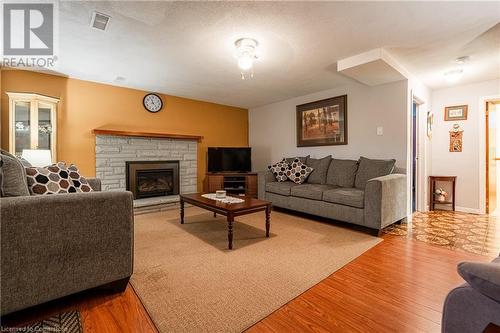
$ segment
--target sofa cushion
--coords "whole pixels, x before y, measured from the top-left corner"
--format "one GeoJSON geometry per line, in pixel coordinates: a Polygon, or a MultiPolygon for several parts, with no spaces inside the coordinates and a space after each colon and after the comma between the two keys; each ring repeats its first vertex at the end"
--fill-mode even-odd
{"type": "Polygon", "coordinates": [[[500,303],[500,263],[498,262],[487,263],[471,262],[463,262],[458,265],[458,272],[470,285],[473,288],[484,295],[500,303]]]}
{"type": "Polygon", "coordinates": [[[297,157],[292,163],[289,168],[286,172],[287,177],[292,181],[297,184],[301,184],[304,183],[307,178],[314,169],[301,162],[297,157]]]}
{"type": "Polygon", "coordinates": [[[269,192],[282,195],[289,196],[291,195],[291,188],[299,185],[295,183],[290,181],[285,181],[287,182],[270,182],[266,183],[265,188],[266,192],[269,192]]]}
{"type": "Polygon", "coordinates": [[[274,164],[269,166],[268,168],[278,182],[283,182],[288,180],[288,178],[286,174],[286,172],[289,168],[290,167],[288,163],[287,163],[284,158],[283,160],[274,164]]]}
{"type": "Polygon", "coordinates": [[[359,189],[353,188],[336,188],[323,192],[323,201],[339,204],[359,208],[364,208],[364,191],[359,189]]]}
{"type": "Polygon", "coordinates": [[[327,179],[326,183],[332,185],[343,187],[350,188],[354,187],[355,180],[358,167],[358,160],[352,160],[332,159],[327,174],[327,179]]]}
{"type": "Polygon", "coordinates": [[[312,168],[313,170],[306,181],[311,184],[326,184],[326,178],[331,159],[331,155],[330,155],[320,159],[310,158],[309,156],[306,160],[305,164],[312,168]]]}
{"type": "Polygon", "coordinates": [[[308,156],[298,157],[292,157],[284,158],[287,163],[290,164],[296,159],[298,158],[299,159],[301,163],[305,163],[307,159],[311,155],[306,155],[308,156]]]}
{"type": "Polygon", "coordinates": [[[78,192],[92,192],[93,190],[86,178],[82,176],[77,166],[73,164],[71,164],[68,168],[69,176],[71,180],[77,191],[78,192]]]}
{"type": "Polygon", "coordinates": [[[355,183],[355,187],[360,189],[364,189],[367,183],[370,179],[391,174],[394,168],[396,162],[394,159],[386,160],[369,159],[364,157],[360,157],[359,164],[356,176],[355,183]]]}
{"type": "Polygon", "coordinates": [[[22,196],[29,196],[30,194],[28,188],[25,170],[23,165],[19,159],[13,155],[1,149],[2,161],[2,177],[3,181],[1,191],[3,197],[22,196]]]}
{"type": "Polygon", "coordinates": [[[67,193],[76,193],[77,191],[69,175],[69,171],[63,161],[46,167],[26,167],[27,179],[30,193],[33,195],[43,195],[67,193]]]}
{"type": "Polygon", "coordinates": [[[315,184],[302,184],[291,188],[291,196],[317,200],[322,200],[324,191],[330,190],[335,187],[331,185],[315,184]]]}

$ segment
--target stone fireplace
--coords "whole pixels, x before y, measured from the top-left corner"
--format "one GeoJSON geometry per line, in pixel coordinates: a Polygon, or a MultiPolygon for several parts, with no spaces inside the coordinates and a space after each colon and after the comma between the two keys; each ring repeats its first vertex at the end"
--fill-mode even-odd
{"type": "Polygon", "coordinates": [[[129,189],[130,182],[129,178],[130,172],[129,167],[137,167],[136,162],[140,162],[146,170],[139,174],[139,184],[143,188],[142,198],[152,198],[153,192],[173,192],[173,196],[184,193],[192,193],[197,191],[197,146],[198,140],[190,139],[154,138],[119,135],[104,135],[96,133],[96,177],[101,178],[103,191],[120,191],[129,189]],[[158,163],[167,163],[167,169],[175,169],[170,172],[162,174],[156,170],[165,169],[158,163]],[[170,177],[179,184],[171,189],[167,189],[170,177]]]}
{"type": "Polygon", "coordinates": [[[179,161],[174,161],[126,161],[126,189],[130,191],[134,194],[134,199],[140,199],[160,196],[179,195],[179,161]]]}

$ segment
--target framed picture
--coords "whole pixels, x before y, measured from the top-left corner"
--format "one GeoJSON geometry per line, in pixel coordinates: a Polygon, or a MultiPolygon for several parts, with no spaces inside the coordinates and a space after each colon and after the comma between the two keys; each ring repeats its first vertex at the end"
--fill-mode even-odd
{"type": "Polygon", "coordinates": [[[445,107],[445,121],[467,120],[468,105],[460,105],[456,106],[453,106],[445,107]]]}
{"type": "Polygon", "coordinates": [[[297,147],[312,146],[341,145],[347,145],[347,95],[330,98],[296,106],[297,126],[297,147]]]}

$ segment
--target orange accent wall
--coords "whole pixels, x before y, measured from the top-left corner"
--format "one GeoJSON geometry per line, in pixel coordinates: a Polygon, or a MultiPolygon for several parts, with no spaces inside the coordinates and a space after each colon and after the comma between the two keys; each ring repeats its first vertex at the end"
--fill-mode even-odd
{"type": "Polygon", "coordinates": [[[206,154],[208,146],[248,146],[248,110],[212,103],[173,96],[160,94],[164,104],[163,109],[156,114],[148,113],[142,105],[143,96],[148,92],[138,90],[45,74],[20,70],[4,70],[0,74],[1,90],[1,128],[2,148],[8,150],[9,142],[9,109],[7,92],[31,92],[61,98],[57,110],[57,160],[76,164],[86,176],[95,176],[95,137],[92,132],[94,128],[105,127],[133,129],[146,132],[161,132],[200,135],[204,137],[198,144],[198,190],[202,191],[202,183],[206,170],[206,154]]]}

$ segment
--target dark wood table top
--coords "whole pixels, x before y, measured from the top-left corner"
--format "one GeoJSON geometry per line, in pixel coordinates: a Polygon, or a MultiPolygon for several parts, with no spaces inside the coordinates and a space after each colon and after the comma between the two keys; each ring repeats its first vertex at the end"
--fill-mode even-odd
{"type": "Polygon", "coordinates": [[[180,198],[189,203],[194,202],[221,210],[229,212],[236,212],[259,208],[261,207],[264,208],[272,204],[271,202],[257,199],[249,197],[237,196],[232,196],[244,200],[244,202],[238,203],[224,203],[220,201],[216,200],[209,199],[202,196],[203,193],[193,193],[191,194],[184,194],[180,195],[180,198]]]}

